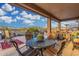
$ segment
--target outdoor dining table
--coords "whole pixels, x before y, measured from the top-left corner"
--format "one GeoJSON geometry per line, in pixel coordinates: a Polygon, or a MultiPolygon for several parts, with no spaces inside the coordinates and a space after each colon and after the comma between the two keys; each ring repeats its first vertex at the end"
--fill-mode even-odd
{"type": "Polygon", "coordinates": [[[40,42],[36,39],[38,38],[33,38],[33,39],[26,41],[26,45],[32,48],[39,50],[41,55],[43,56],[43,49],[53,45],[55,44],[55,41],[52,39],[44,39],[44,40],[40,42]]]}

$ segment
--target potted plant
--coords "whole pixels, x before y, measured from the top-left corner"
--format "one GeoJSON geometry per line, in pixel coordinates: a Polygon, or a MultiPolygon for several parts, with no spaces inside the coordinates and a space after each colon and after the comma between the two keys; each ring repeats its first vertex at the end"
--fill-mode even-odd
{"type": "Polygon", "coordinates": [[[44,38],[43,34],[38,34],[37,37],[38,41],[40,42],[44,40],[44,38]]]}

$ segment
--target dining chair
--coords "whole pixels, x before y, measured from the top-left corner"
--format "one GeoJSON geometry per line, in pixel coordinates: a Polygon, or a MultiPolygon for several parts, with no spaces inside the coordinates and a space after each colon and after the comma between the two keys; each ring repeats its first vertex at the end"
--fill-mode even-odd
{"type": "Polygon", "coordinates": [[[31,32],[26,32],[25,36],[26,40],[28,40],[32,39],[33,36],[31,32]]]}
{"type": "Polygon", "coordinates": [[[57,53],[58,57],[59,56],[62,54],[63,50],[65,47],[66,41],[63,41],[61,44],[61,46],[58,52],[57,53]]]}
{"type": "Polygon", "coordinates": [[[11,42],[16,49],[16,50],[19,54],[21,56],[37,56],[38,55],[38,51],[37,50],[32,48],[28,48],[26,51],[22,52],[21,53],[19,46],[18,48],[18,44],[14,41],[11,41],[11,42]]]}
{"type": "Polygon", "coordinates": [[[45,53],[47,53],[52,56],[52,55],[61,56],[66,43],[64,40],[61,44],[61,47],[58,49],[57,49],[53,47],[51,47],[51,46],[46,49],[45,53]]]}

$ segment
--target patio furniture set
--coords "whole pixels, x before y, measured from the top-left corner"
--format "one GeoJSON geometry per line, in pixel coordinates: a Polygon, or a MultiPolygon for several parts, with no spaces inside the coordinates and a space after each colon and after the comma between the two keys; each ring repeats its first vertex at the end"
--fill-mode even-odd
{"type": "MultiPolygon", "coordinates": [[[[55,40],[51,39],[44,39],[44,37],[42,41],[38,41],[38,38],[36,37],[32,37],[29,33],[30,37],[27,36],[26,35],[26,45],[24,45],[29,47],[30,48],[25,50],[27,51],[21,52],[20,50],[17,43],[13,40],[11,40],[11,44],[12,42],[13,44],[16,49],[16,51],[20,54],[18,55],[25,56],[44,56],[43,52],[47,49],[49,49],[49,47],[53,47],[54,48],[56,43],[55,40]],[[28,40],[27,38],[28,37],[28,40]]],[[[64,47],[66,42],[64,41],[63,41],[60,48],[56,53],[55,55],[61,55],[62,53],[62,51],[64,47]]],[[[52,49],[51,50],[52,52],[52,49]]]]}

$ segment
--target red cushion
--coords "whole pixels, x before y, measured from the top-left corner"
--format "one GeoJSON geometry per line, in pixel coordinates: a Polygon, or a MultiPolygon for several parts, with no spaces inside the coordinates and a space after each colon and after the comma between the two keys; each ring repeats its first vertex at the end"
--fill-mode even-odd
{"type": "Polygon", "coordinates": [[[1,42],[2,49],[10,48],[11,46],[11,44],[7,42],[1,42]]]}
{"type": "MultiPolygon", "coordinates": [[[[9,42],[1,42],[1,45],[2,49],[6,49],[12,47],[12,44],[9,42]]],[[[18,45],[23,44],[23,42],[17,39],[15,41],[18,45]]]]}
{"type": "Polygon", "coordinates": [[[15,41],[18,45],[23,44],[23,42],[17,39],[15,41]]]}

